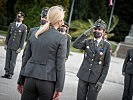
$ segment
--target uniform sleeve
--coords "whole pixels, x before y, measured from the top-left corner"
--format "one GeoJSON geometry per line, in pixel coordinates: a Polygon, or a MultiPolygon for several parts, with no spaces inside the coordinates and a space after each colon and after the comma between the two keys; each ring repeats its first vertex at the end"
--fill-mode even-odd
{"type": "Polygon", "coordinates": [[[68,60],[68,57],[70,53],[71,40],[71,36],[68,35],[67,38],[67,50],[66,57],[68,60]]]}
{"type": "Polygon", "coordinates": [[[66,49],[67,45],[67,41],[65,35],[60,41],[57,52],[57,56],[56,60],[57,58],[56,65],[57,63],[56,68],[57,73],[56,71],[56,73],[57,77],[56,75],[57,78],[56,83],[55,90],[59,92],[62,92],[64,86],[65,76],[65,63],[66,51],[67,47],[66,49]]]}
{"type": "Polygon", "coordinates": [[[25,80],[25,76],[23,76],[24,70],[25,70],[25,66],[28,60],[30,59],[31,55],[31,50],[30,41],[28,40],[26,45],[26,49],[25,47],[22,57],[22,64],[19,76],[18,81],[17,83],[23,85],[25,80]]]}
{"type": "Polygon", "coordinates": [[[8,28],[8,30],[5,42],[6,46],[8,43],[8,41],[10,37],[11,25],[11,23],[8,28]]]}
{"type": "Polygon", "coordinates": [[[123,64],[122,72],[125,72],[126,70],[127,63],[129,60],[129,50],[128,50],[123,64]]]}
{"type": "Polygon", "coordinates": [[[32,33],[34,30],[34,28],[31,28],[29,31],[28,36],[28,40],[32,34],[32,33]]]}
{"type": "Polygon", "coordinates": [[[24,25],[24,30],[21,37],[21,40],[19,48],[21,48],[22,50],[23,46],[27,32],[27,27],[28,26],[24,25]]]}
{"type": "Polygon", "coordinates": [[[104,59],[103,64],[103,68],[101,74],[101,75],[98,81],[102,83],[103,83],[107,75],[110,63],[111,57],[110,48],[111,48],[110,44],[108,44],[107,48],[104,59]]]}
{"type": "Polygon", "coordinates": [[[85,40],[87,37],[85,34],[83,34],[81,35],[74,41],[73,46],[73,47],[78,49],[85,50],[85,45],[86,47],[85,40]]]}

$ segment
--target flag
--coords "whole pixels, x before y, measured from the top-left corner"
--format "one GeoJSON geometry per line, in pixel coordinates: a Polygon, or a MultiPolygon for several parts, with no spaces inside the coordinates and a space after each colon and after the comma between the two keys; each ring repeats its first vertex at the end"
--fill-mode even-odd
{"type": "Polygon", "coordinates": [[[109,0],[109,6],[112,6],[113,5],[112,0],[109,0]]]}

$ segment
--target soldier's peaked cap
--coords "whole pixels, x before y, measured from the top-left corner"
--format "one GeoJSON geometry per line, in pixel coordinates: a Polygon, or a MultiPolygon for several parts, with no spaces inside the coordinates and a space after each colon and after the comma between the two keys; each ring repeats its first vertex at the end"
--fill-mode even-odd
{"type": "Polygon", "coordinates": [[[68,23],[65,21],[63,25],[61,26],[65,27],[69,27],[68,23]]]}
{"type": "Polygon", "coordinates": [[[42,16],[40,17],[47,17],[47,12],[48,14],[49,7],[43,7],[40,15],[42,16]]]}
{"type": "Polygon", "coordinates": [[[19,16],[23,16],[24,18],[25,14],[22,12],[20,11],[16,14],[19,16]]]}
{"type": "Polygon", "coordinates": [[[99,27],[105,30],[106,28],[106,24],[102,19],[98,19],[94,24],[94,27],[99,27]]]}

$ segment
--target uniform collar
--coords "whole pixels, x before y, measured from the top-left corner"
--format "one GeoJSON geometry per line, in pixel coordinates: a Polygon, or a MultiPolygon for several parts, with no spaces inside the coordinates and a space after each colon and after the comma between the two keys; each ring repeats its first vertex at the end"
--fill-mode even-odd
{"type": "Polygon", "coordinates": [[[18,23],[18,25],[19,27],[22,23],[23,22],[16,22],[16,27],[18,23]]]}
{"type": "Polygon", "coordinates": [[[97,47],[102,39],[102,37],[101,37],[97,39],[95,38],[94,37],[94,41],[97,40],[97,47]]]}

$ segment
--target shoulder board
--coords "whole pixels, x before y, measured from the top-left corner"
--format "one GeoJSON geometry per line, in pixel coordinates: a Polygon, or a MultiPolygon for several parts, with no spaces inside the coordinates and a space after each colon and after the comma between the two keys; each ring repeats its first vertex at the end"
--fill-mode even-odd
{"type": "Polygon", "coordinates": [[[70,34],[66,34],[70,37],[72,36],[70,34]]]}
{"type": "Polygon", "coordinates": [[[27,26],[26,25],[22,23],[23,26],[27,28],[27,26]]]}

